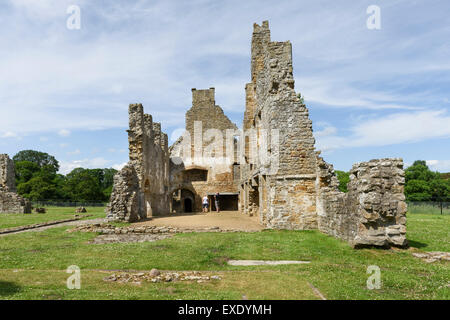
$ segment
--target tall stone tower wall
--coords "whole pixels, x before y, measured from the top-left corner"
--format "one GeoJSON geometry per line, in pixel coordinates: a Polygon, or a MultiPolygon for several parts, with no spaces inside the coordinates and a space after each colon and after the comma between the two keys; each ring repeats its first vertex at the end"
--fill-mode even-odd
{"type": "Polygon", "coordinates": [[[29,200],[23,198],[16,193],[15,176],[15,168],[14,163],[7,154],[0,154],[0,213],[31,213],[31,204],[29,200]]]}
{"type": "Polygon", "coordinates": [[[169,212],[169,198],[168,194],[169,184],[169,162],[168,139],[167,135],[161,131],[161,124],[153,122],[151,115],[144,113],[142,104],[130,104],[129,109],[129,130],[127,130],[129,143],[129,162],[115,177],[111,201],[106,210],[108,218],[131,221],[135,221],[156,215],[169,212]]]}
{"type": "Polygon", "coordinates": [[[173,211],[182,211],[184,198],[190,198],[193,202],[193,211],[201,211],[202,199],[206,194],[210,196],[218,192],[224,194],[223,198],[235,196],[237,206],[237,185],[234,178],[235,174],[236,147],[231,134],[237,131],[237,127],[224,113],[221,107],[216,105],[214,88],[200,90],[192,88],[192,106],[186,113],[186,135],[180,138],[170,149],[172,159],[170,169],[171,196],[179,192],[178,200],[173,202],[173,211]]]}
{"type": "Polygon", "coordinates": [[[338,190],[338,181],[332,166],[326,163],[315,150],[315,142],[308,110],[294,90],[292,56],[292,47],[290,42],[271,42],[268,22],[264,21],[261,26],[255,24],[252,39],[251,70],[251,82],[246,85],[246,109],[244,115],[245,145],[243,149],[244,156],[241,165],[240,195],[241,209],[246,214],[259,216],[261,223],[269,228],[286,229],[318,229],[326,233],[348,241],[355,246],[406,246],[406,221],[405,216],[406,208],[403,191],[404,176],[402,159],[382,159],[354,165],[351,174],[348,193],[344,194],[338,190]],[[275,131],[279,140],[271,141],[275,131]],[[266,160],[261,157],[261,150],[266,152],[266,160]]]}
{"type": "Polygon", "coordinates": [[[256,149],[267,148],[266,155],[269,161],[264,162],[259,155],[252,155],[248,145],[245,146],[246,163],[241,163],[241,207],[252,214],[259,214],[262,223],[272,228],[301,229],[310,229],[317,228],[315,201],[316,156],[314,149],[315,141],[312,132],[312,124],[306,106],[300,101],[294,89],[291,42],[271,42],[268,22],[266,21],[260,26],[255,23],[252,41],[251,76],[253,81],[246,85],[246,107],[243,126],[248,133],[253,130],[256,134],[249,133],[245,143],[256,145],[256,149]],[[267,135],[267,145],[263,143],[263,135],[267,135]],[[277,134],[279,139],[272,140],[277,134]]]}

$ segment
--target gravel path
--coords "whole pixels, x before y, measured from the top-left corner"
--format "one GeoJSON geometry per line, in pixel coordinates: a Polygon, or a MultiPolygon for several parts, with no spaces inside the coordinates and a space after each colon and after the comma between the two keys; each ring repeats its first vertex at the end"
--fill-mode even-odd
{"type": "Polygon", "coordinates": [[[224,229],[228,229],[246,231],[259,231],[264,228],[259,223],[257,218],[251,217],[237,211],[222,211],[219,213],[214,212],[204,213],[196,213],[174,214],[162,216],[155,216],[152,220],[148,221],[133,223],[132,227],[145,226],[167,226],[184,229],[208,228],[217,227],[224,229]]]}

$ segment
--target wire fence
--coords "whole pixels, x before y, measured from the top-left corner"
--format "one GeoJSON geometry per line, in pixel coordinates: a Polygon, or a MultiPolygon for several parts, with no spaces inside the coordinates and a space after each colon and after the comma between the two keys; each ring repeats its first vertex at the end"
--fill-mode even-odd
{"type": "Polygon", "coordinates": [[[408,213],[417,214],[450,214],[450,202],[415,202],[409,201],[411,202],[407,202],[408,206],[408,213]]]}
{"type": "Polygon", "coordinates": [[[74,201],[54,200],[41,200],[37,201],[32,201],[32,206],[35,207],[104,207],[108,204],[106,202],[98,201],[74,201]]]}
{"type": "MultiPolygon", "coordinates": [[[[408,201],[408,213],[415,214],[450,214],[450,202],[418,202],[408,201]]],[[[35,207],[105,207],[107,204],[107,202],[99,201],[76,201],[54,200],[41,200],[37,201],[32,201],[32,206],[35,207]]]]}

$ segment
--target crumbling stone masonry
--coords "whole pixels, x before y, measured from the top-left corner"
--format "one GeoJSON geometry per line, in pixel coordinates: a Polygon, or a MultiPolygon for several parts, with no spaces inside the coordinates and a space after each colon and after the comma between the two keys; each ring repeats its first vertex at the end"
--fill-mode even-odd
{"type": "Polygon", "coordinates": [[[348,241],[354,246],[406,246],[406,205],[403,191],[404,183],[403,163],[401,159],[388,159],[374,160],[354,165],[351,171],[351,180],[348,186],[349,191],[346,195],[338,190],[338,181],[331,166],[324,161],[314,149],[315,140],[312,131],[312,124],[306,107],[295,92],[292,63],[292,48],[290,42],[271,42],[268,22],[266,21],[260,26],[255,23],[252,41],[251,70],[251,82],[246,85],[246,107],[243,126],[246,138],[245,142],[252,142],[259,149],[264,148],[268,154],[265,159],[261,159],[259,153],[252,152],[251,148],[244,146],[244,159],[240,164],[241,171],[240,194],[241,209],[244,213],[259,216],[261,223],[269,228],[302,230],[307,229],[318,229],[323,232],[348,241]],[[270,138],[263,139],[260,132],[272,132],[274,128],[278,133],[278,141],[273,142],[270,138]]]}
{"type": "Polygon", "coordinates": [[[126,166],[114,177],[114,184],[110,203],[106,209],[108,218],[124,220],[132,222],[159,214],[169,212],[169,199],[168,195],[169,185],[169,163],[168,138],[166,134],[162,132],[160,123],[153,123],[151,115],[144,114],[142,104],[131,104],[129,107],[129,128],[128,132],[129,148],[129,156],[130,160],[126,166]]]}
{"type": "Polygon", "coordinates": [[[221,202],[229,209],[258,217],[261,224],[268,228],[297,230],[314,229],[347,241],[355,247],[372,246],[406,246],[406,229],[403,161],[399,159],[381,159],[355,164],[351,171],[348,193],[338,191],[338,181],[331,164],[326,163],[315,148],[315,141],[308,109],[294,89],[291,42],[271,42],[268,22],[264,21],[262,25],[254,24],[251,48],[251,82],[245,86],[246,100],[242,133],[235,137],[237,127],[228,118],[220,107],[215,104],[215,88],[203,90],[192,89],[192,108],[186,112],[186,133],[167,149],[167,136],[161,132],[160,123],[152,123],[151,115],[144,115],[142,105],[130,105],[129,113],[130,119],[129,141],[130,161],[116,176],[108,216],[119,219],[131,221],[162,213],[201,211],[201,197],[208,193],[212,204],[212,195],[217,192],[221,193],[221,202]]]}
{"type": "Polygon", "coordinates": [[[402,159],[380,159],[355,164],[350,172],[350,181],[348,185],[348,193],[343,193],[338,190],[338,183],[331,166],[326,164],[322,158],[318,158],[317,201],[318,229],[323,232],[345,240],[349,242],[356,247],[371,246],[397,246],[401,247],[407,245],[406,238],[406,206],[403,188],[405,182],[402,159]]]}
{"type": "Polygon", "coordinates": [[[170,169],[171,201],[172,211],[178,212],[201,211],[201,201],[203,196],[208,195],[211,205],[214,206],[213,195],[218,191],[221,195],[221,210],[238,210],[238,192],[236,176],[240,173],[239,165],[235,161],[237,149],[237,145],[233,135],[238,128],[224,113],[220,106],[215,104],[215,88],[200,90],[193,88],[192,93],[192,108],[186,112],[186,133],[175,142],[170,148],[171,164],[170,169]],[[232,151],[227,155],[227,148],[232,151]]]}
{"type": "Polygon", "coordinates": [[[15,168],[14,163],[7,154],[0,154],[0,213],[31,213],[31,205],[30,201],[21,197],[17,193],[15,182],[15,168]]]}

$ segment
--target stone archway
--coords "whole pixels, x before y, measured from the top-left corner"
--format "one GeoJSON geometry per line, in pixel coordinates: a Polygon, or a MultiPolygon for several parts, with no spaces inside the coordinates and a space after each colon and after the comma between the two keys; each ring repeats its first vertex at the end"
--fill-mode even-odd
{"type": "Polygon", "coordinates": [[[195,206],[195,193],[187,188],[179,187],[171,192],[171,196],[172,206],[173,212],[177,213],[190,212],[195,212],[196,207],[195,206]]]}

